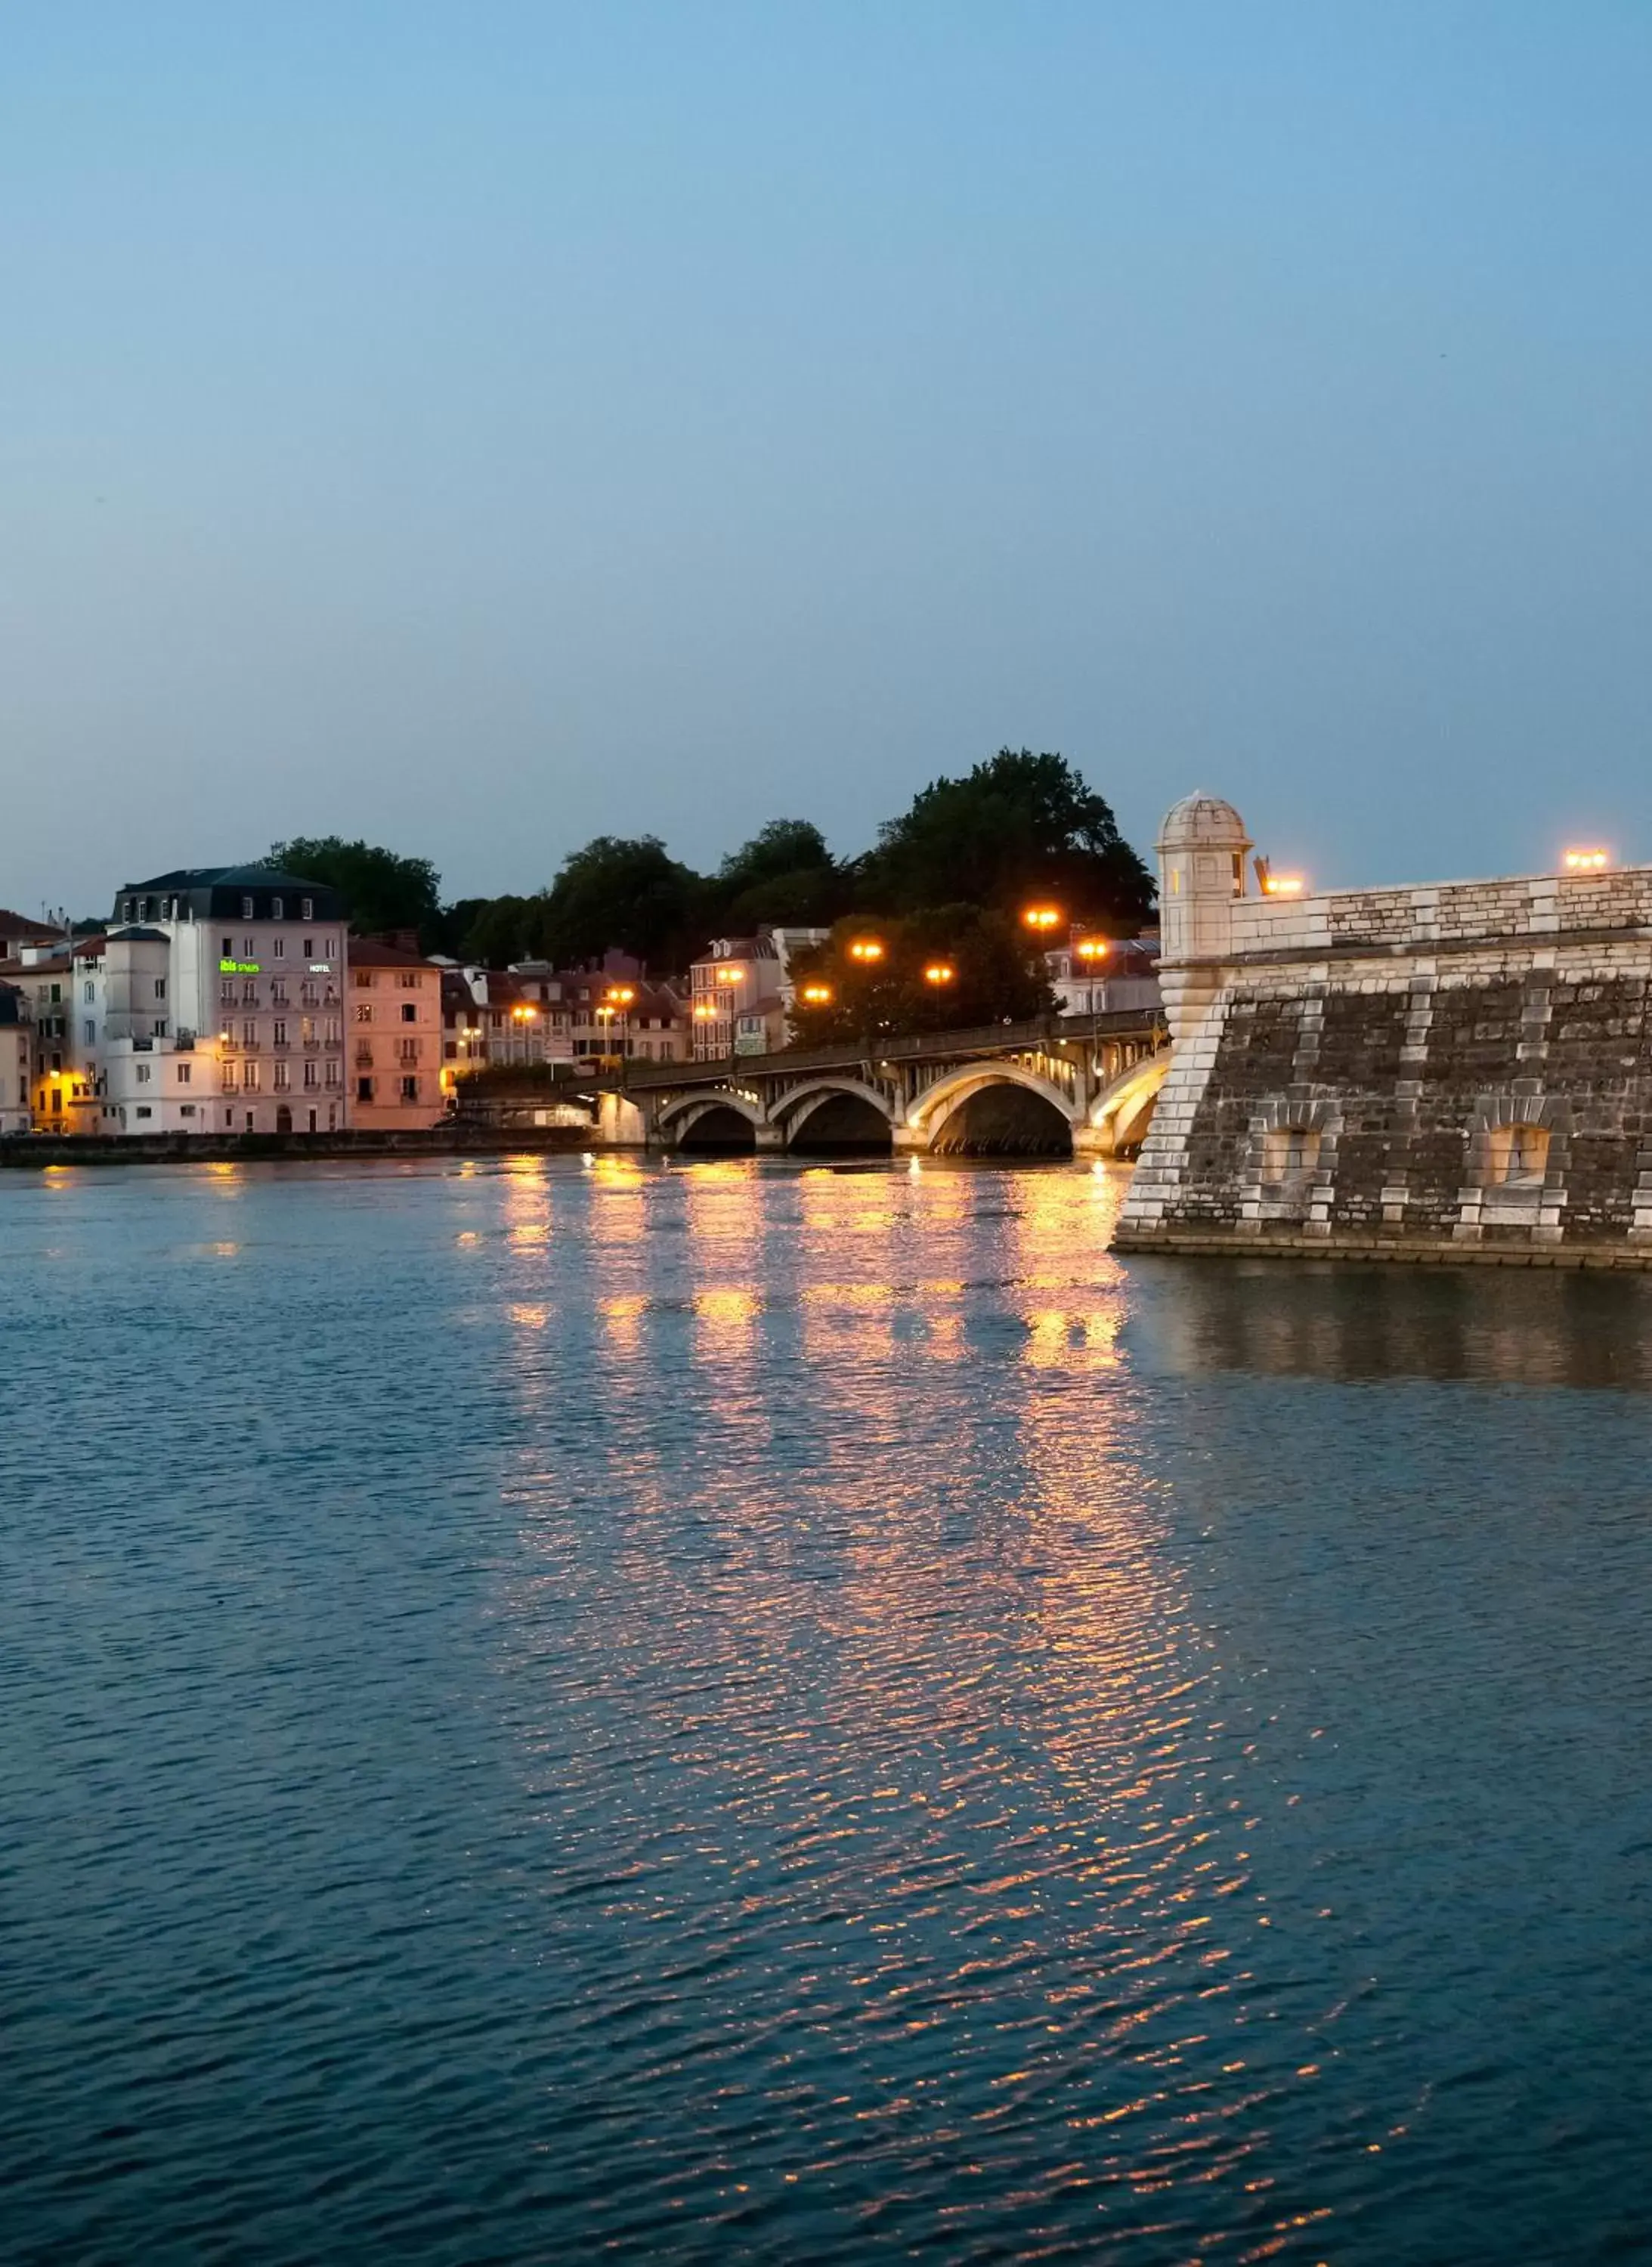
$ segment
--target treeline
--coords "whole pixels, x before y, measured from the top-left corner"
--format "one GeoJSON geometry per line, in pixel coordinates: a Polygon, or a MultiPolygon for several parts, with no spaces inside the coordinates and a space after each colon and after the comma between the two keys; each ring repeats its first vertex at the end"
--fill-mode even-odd
{"type": "Polygon", "coordinates": [[[493,965],[533,958],[572,967],[618,945],[660,973],[681,972],[713,935],[746,934],[763,924],[829,927],[852,918],[903,923],[916,945],[938,950],[974,923],[999,961],[1020,906],[1034,897],[1108,935],[1134,935],[1151,912],[1155,889],[1146,866],[1120,835],[1111,807],[1060,754],[1005,749],[958,778],[940,778],[920,792],[904,813],[881,825],[875,845],[860,857],[834,859],[819,827],[803,819],[775,819],[706,875],[672,857],[659,838],[601,836],[566,856],[554,880],[536,893],[441,901],[439,873],[430,862],[337,837],[297,838],[272,847],[271,859],[347,894],[356,932],[415,931],[422,950],[493,965]]]}

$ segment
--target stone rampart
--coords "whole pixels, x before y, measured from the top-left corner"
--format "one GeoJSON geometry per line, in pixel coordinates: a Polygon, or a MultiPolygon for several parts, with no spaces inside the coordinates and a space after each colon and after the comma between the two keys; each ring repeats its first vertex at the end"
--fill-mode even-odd
{"type": "MultiPolygon", "coordinates": [[[[1120,1223],[1120,1249],[1271,1251],[1556,1264],[1652,1265],[1652,869],[1642,868],[1276,899],[1231,895],[1222,908],[1226,948],[1165,959],[1175,1053],[1120,1223]]],[[[1214,934],[1208,903],[1181,933],[1203,943],[1214,934]]]]}

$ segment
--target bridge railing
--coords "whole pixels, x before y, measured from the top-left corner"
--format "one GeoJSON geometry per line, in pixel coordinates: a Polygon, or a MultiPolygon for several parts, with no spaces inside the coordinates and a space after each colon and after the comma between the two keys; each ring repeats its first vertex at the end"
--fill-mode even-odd
{"type": "Polygon", "coordinates": [[[586,1072],[581,1082],[614,1091],[638,1091],[695,1083],[725,1083],[732,1077],[793,1075],[961,1055],[1020,1053],[1118,1037],[1134,1037],[1163,1031],[1163,1016],[1155,1010],[1134,1009],[1069,1017],[1052,1017],[936,1032],[898,1036],[875,1034],[812,1048],[793,1048],[764,1054],[723,1056],[705,1062],[643,1063],[630,1059],[620,1068],[596,1077],[586,1072]]]}

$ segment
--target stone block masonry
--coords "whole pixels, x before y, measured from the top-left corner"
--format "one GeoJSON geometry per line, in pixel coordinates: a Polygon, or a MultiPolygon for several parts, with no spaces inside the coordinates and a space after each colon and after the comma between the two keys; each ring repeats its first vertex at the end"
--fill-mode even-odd
{"type": "Polygon", "coordinates": [[[1652,1265],[1652,868],[1274,899],[1245,895],[1244,826],[1229,805],[1194,796],[1171,813],[1160,839],[1166,937],[1162,974],[1175,1053],[1119,1224],[1120,1250],[1269,1252],[1528,1265],[1652,1265]]]}

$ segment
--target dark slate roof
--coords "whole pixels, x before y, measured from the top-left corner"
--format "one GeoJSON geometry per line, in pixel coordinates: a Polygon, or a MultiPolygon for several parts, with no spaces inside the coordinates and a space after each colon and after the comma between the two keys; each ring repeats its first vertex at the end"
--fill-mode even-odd
{"type": "Polygon", "coordinates": [[[134,926],[108,931],[106,942],[157,943],[165,945],[170,942],[165,932],[150,927],[134,926]]]}
{"type": "Polygon", "coordinates": [[[283,919],[301,919],[298,900],[305,896],[312,899],[313,920],[342,922],[349,913],[343,895],[331,887],[267,864],[252,863],[213,868],[181,869],[123,885],[115,899],[114,919],[128,919],[122,909],[127,900],[150,899],[152,917],[159,915],[161,901],[177,899],[195,919],[243,920],[242,901],[248,895],[253,899],[253,920],[273,919],[269,900],[277,895],[283,899],[283,919]]]}

